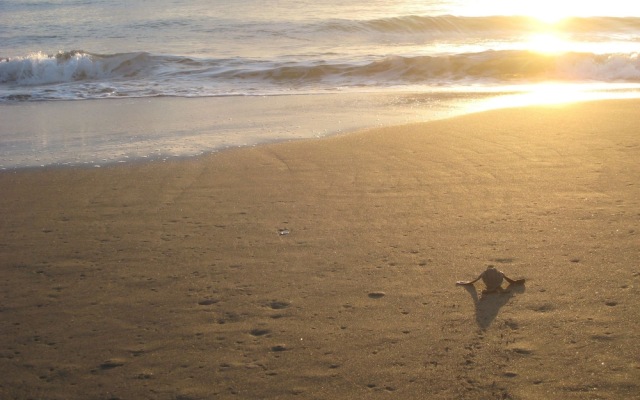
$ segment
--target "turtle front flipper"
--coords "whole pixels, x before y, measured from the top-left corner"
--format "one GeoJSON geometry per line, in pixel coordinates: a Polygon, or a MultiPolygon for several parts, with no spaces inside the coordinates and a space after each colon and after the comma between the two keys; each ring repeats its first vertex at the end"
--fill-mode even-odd
{"type": "Polygon", "coordinates": [[[480,274],[476,279],[469,281],[458,281],[457,280],[456,285],[472,285],[483,277],[483,274],[480,274]]]}
{"type": "Polygon", "coordinates": [[[525,279],[521,279],[513,280],[509,278],[506,276],[504,276],[505,280],[510,284],[523,284],[525,283],[525,279]]]}

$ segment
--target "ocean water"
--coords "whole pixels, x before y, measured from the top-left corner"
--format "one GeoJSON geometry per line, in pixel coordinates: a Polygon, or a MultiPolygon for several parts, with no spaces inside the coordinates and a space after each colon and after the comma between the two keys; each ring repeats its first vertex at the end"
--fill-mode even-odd
{"type": "MultiPolygon", "coordinates": [[[[0,167],[49,164],[119,159],[112,148],[101,151],[98,136],[78,148],[89,155],[71,161],[68,155],[78,151],[66,137],[66,151],[35,144],[45,124],[29,127],[29,120],[45,102],[109,99],[132,99],[260,97],[301,96],[312,113],[314,96],[322,95],[322,112],[316,115],[320,123],[331,124],[334,108],[326,96],[360,95],[360,99],[377,96],[372,106],[380,116],[399,113],[399,104],[407,105],[403,111],[416,110],[410,118],[384,120],[379,124],[413,121],[441,116],[442,112],[507,97],[506,105],[521,97],[526,102],[597,97],[637,97],[640,86],[640,9],[628,1],[586,2],[570,7],[561,2],[406,0],[330,1],[288,0],[272,1],[258,0],[4,0],[0,2],[0,116],[22,115],[10,131],[0,127],[0,167]]],[[[253,134],[246,127],[268,122],[236,119],[237,145],[288,138],[275,133],[256,140],[244,140],[253,134]]],[[[235,98],[230,109],[218,100],[216,116],[208,126],[210,132],[227,113],[239,117],[244,109],[235,98]]],[[[145,141],[153,140],[156,154],[182,155],[180,150],[164,151],[161,137],[176,139],[167,131],[157,137],[145,136],[145,141]]],[[[128,137],[116,153],[140,156],[133,137],[128,137]]],[[[361,101],[335,101],[341,108],[350,107],[364,114],[361,101]]],[[[200,151],[216,150],[220,143],[204,140],[200,151]]],[[[368,125],[361,123],[326,129],[334,132],[368,125]]],[[[92,128],[100,136],[113,134],[102,125],[92,128]]],[[[75,118],[72,113],[63,118],[67,130],[77,129],[68,120],[75,118]]],[[[296,119],[284,104],[280,116],[296,119]]],[[[91,121],[79,120],[86,137],[91,121]]],[[[47,113],[51,125],[60,122],[47,113]]],[[[264,130],[284,129],[280,124],[264,130]]]]}

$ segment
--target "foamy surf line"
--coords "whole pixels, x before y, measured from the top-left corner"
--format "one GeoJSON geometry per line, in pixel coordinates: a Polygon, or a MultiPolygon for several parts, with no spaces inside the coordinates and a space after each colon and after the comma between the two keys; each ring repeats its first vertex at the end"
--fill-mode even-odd
{"type": "Polygon", "coordinates": [[[463,112],[460,105],[479,97],[468,94],[421,94],[353,93],[334,95],[251,96],[199,98],[157,98],[111,99],[87,101],[35,102],[17,103],[0,106],[0,169],[9,169],[49,166],[102,166],[114,163],[191,156],[237,147],[248,146],[272,142],[320,137],[368,128],[424,121],[447,117],[463,112]]]}
{"type": "Polygon", "coordinates": [[[348,59],[341,58],[295,59],[205,58],[199,59],[181,56],[163,56],[142,52],[102,55],[81,51],[64,52],[53,55],[39,53],[0,60],[0,103],[27,101],[173,96],[188,97],[325,93],[350,91],[377,90],[406,86],[438,87],[478,85],[503,85],[550,81],[571,83],[590,82],[639,84],[640,80],[640,62],[637,53],[620,53],[598,54],[583,52],[570,52],[558,54],[545,54],[524,50],[488,50],[455,54],[364,56],[348,59]]]}

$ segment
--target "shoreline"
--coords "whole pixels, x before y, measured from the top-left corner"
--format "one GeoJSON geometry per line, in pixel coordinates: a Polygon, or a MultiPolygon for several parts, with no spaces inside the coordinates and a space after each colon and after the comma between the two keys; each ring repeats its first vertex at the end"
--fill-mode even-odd
{"type": "Polygon", "coordinates": [[[639,333],[640,285],[640,213],[638,100],[612,100],[577,104],[497,110],[429,122],[372,129],[337,136],[240,148],[186,159],[93,168],[51,168],[0,172],[0,258],[4,349],[0,355],[0,397],[97,398],[321,398],[388,397],[450,399],[630,398],[640,391],[639,333]],[[491,263],[513,278],[526,278],[526,284],[503,295],[482,295],[480,282],[473,289],[454,286],[456,281],[474,278],[491,263]]]}
{"type": "MultiPolygon", "coordinates": [[[[132,98],[5,104],[0,106],[0,120],[5,121],[0,128],[0,170],[17,170],[22,168],[95,166],[100,167],[112,164],[191,157],[239,147],[248,147],[293,140],[327,137],[375,128],[433,121],[468,114],[538,102],[535,91],[523,94],[512,88],[512,92],[423,92],[399,91],[267,96],[238,96],[195,98],[132,98]]],[[[634,92],[570,92],[572,98],[579,95],[588,101],[598,101],[591,98],[637,96],[634,92]]]]}
{"type": "Polygon", "coordinates": [[[474,98],[473,94],[389,92],[320,94],[267,96],[236,96],[193,98],[170,97],[57,101],[0,105],[0,120],[7,121],[0,129],[0,141],[6,144],[0,151],[0,168],[5,170],[54,165],[62,166],[103,165],[149,159],[168,160],[174,158],[189,157],[239,147],[246,147],[291,140],[325,137],[364,129],[444,118],[460,112],[456,104],[474,98]]]}

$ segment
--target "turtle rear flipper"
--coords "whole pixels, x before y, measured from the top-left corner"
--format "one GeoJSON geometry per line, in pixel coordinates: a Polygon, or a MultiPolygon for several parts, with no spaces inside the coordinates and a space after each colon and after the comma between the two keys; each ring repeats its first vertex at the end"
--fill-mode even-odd
{"type": "Polygon", "coordinates": [[[506,294],[511,292],[509,291],[511,290],[500,287],[492,289],[488,289],[486,288],[482,290],[482,294],[484,295],[496,293],[499,294],[506,294]]]}

